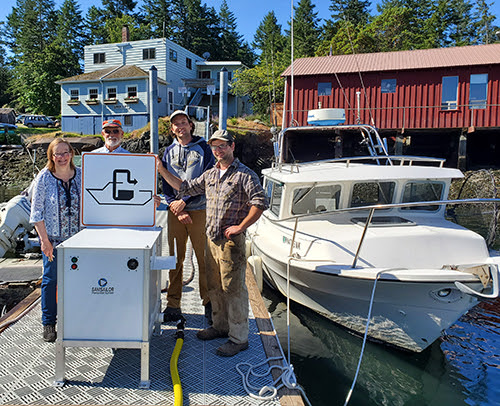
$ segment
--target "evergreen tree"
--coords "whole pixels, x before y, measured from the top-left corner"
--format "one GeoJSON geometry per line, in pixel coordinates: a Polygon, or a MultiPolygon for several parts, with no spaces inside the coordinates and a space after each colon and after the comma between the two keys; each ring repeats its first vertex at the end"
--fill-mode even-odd
{"type": "Polygon", "coordinates": [[[371,4],[369,0],[331,0],[331,5],[329,6],[329,10],[332,11],[332,16],[333,22],[337,22],[340,20],[346,20],[350,22],[355,26],[360,25],[366,25],[370,18],[370,14],[369,9],[371,4]]]}
{"type": "Polygon", "coordinates": [[[172,38],[173,32],[173,24],[172,20],[173,6],[173,2],[169,0],[144,0],[144,4],[141,9],[143,16],[143,20],[149,22],[151,28],[150,33],[150,38],[172,38]]]}
{"type": "Polygon", "coordinates": [[[278,53],[283,51],[286,43],[285,38],[281,32],[281,25],[277,23],[277,19],[273,10],[267,14],[259,25],[254,36],[253,46],[261,51],[261,60],[263,57],[270,59],[278,53]]]}
{"type": "Polygon", "coordinates": [[[476,24],[472,11],[473,7],[469,0],[449,0],[449,12],[446,17],[447,26],[445,32],[444,46],[460,46],[471,45],[477,43],[475,34],[476,24]]]}
{"type": "Polygon", "coordinates": [[[10,82],[12,78],[11,72],[7,64],[5,55],[5,51],[3,47],[0,47],[0,107],[7,106],[10,102],[12,97],[8,89],[10,82]]]}
{"type": "Polygon", "coordinates": [[[255,55],[247,42],[243,40],[243,36],[238,33],[237,30],[236,18],[233,13],[229,10],[226,0],[223,0],[219,13],[220,28],[221,32],[218,42],[222,60],[239,60],[244,64],[249,67],[253,66],[255,59],[255,55]]]}
{"type": "Polygon", "coordinates": [[[198,55],[209,52],[212,60],[220,59],[221,53],[216,44],[220,34],[219,21],[217,13],[213,7],[209,7],[205,4],[201,5],[201,0],[172,0],[173,10],[173,19],[172,24],[173,28],[172,40],[185,48],[198,55]]]}
{"type": "Polygon", "coordinates": [[[107,17],[116,18],[122,17],[124,15],[134,15],[133,12],[137,4],[137,1],[131,0],[102,0],[103,8],[105,13],[107,17]]]}
{"type": "Polygon", "coordinates": [[[319,12],[314,12],[315,5],[309,0],[300,0],[298,6],[294,7],[294,36],[293,40],[294,44],[294,58],[310,57],[314,56],[316,50],[319,44],[321,32],[320,25],[320,20],[317,16],[319,12]]]}
{"type": "Polygon", "coordinates": [[[495,16],[491,14],[490,9],[493,3],[489,3],[485,0],[477,0],[477,9],[475,13],[475,18],[477,21],[475,25],[475,30],[477,37],[479,43],[487,44],[495,42],[496,38],[496,32],[498,28],[494,26],[495,16]]]}
{"type": "Polygon", "coordinates": [[[83,60],[84,52],[85,39],[83,35],[84,30],[81,9],[76,0],[65,0],[58,14],[56,36],[54,44],[60,45],[64,53],[63,61],[65,65],[64,71],[69,76],[73,76],[82,72],[81,60],[83,60]]]}
{"type": "Polygon", "coordinates": [[[103,44],[108,42],[108,38],[107,31],[105,25],[106,18],[104,11],[92,5],[88,10],[85,18],[86,36],[86,42],[91,45],[98,44],[103,44]]]}

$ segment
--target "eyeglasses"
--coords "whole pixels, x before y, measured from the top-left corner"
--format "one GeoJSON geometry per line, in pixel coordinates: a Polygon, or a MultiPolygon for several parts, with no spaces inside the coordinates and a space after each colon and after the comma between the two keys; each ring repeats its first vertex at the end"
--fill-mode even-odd
{"type": "Polygon", "coordinates": [[[218,150],[222,151],[226,149],[229,145],[227,144],[223,144],[219,145],[216,145],[218,146],[212,145],[210,147],[213,152],[214,151],[218,150]]]}
{"type": "Polygon", "coordinates": [[[119,129],[109,130],[105,129],[104,132],[107,134],[117,134],[121,131],[119,129]]]}
{"type": "Polygon", "coordinates": [[[60,158],[64,157],[71,153],[70,151],[65,151],[67,152],[57,153],[53,153],[53,157],[60,158]]]}

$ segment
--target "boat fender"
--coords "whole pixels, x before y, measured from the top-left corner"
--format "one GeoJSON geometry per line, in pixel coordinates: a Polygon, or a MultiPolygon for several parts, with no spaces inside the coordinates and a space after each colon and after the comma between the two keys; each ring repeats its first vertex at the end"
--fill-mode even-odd
{"type": "Polygon", "coordinates": [[[252,255],[247,260],[254,274],[259,291],[262,292],[263,288],[263,280],[262,261],[261,257],[256,255],[252,255]]]}
{"type": "Polygon", "coordinates": [[[245,251],[246,259],[248,259],[251,255],[251,251],[252,245],[251,240],[246,240],[245,243],[245,251]]]}

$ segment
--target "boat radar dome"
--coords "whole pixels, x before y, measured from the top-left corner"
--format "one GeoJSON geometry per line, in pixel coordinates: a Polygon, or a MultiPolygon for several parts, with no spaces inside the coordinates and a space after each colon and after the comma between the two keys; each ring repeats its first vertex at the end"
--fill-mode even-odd
{"type": "Polygon", "coordinates": [[[326,108],[320,109],[309,110],[307,120],[308,124],[312,125],[321,126],[327,126],[343,124],[345,121],[345,110],[338,108],[326,108]]]}

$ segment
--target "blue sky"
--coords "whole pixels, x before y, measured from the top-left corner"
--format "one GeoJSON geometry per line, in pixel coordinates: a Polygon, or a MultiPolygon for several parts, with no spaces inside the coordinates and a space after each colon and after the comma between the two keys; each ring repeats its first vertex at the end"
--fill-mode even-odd
{"type": "MultiPolygon", "coordinates": [[[[237,20],[238,30],[248,42],[252,42],[256,29],[266,14],[273,9],[283,29],[288,28],[287,22],[290,18],[291,12],[291,0],[227,0],[230,9],[234,14],[237,20]]],[[[329,19],[330,15],[328,8],[331,3],[331,0],[313,0],[319,18],[329,19]]],[[[4,21],[6,17],[11,11],[12,7],[16,5],[16,0],[1,0],[2,6],[0,9],[0,21],[4,21]]],[[[101,0],[78,0],[84,15],[90,6],[94,5],[101,7],[102,5],[101,0]]],[[[202,0],[202,3],[212,6],[218,11],[223,0],[202,0]]],[[[500,1],[495,1],[491,7],[492,13],[500,17],[500,1]]],[[[55,0],[57,8],[61,5],[64,0],[55,0]]],[[[377,1],[378,0],[372,0],[373,8],[377,1]]],[[[496,24],[500,26],[500,21],[497,17],[496,24]]],[[[298,5],[298,0],[294,0],[294,4],[298,5]]],[[[139,5],[142,0],[138,0],[139,5]]]]}

